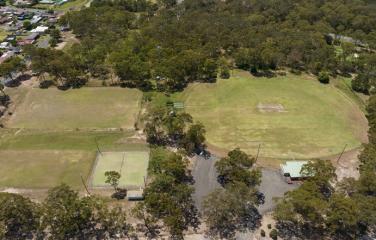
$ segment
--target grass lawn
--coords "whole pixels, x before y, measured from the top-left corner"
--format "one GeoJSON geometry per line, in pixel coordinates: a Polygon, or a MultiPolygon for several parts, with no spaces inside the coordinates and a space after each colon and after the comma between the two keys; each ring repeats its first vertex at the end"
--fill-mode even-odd
{"type": "Polygon", "coordinates": [[[62,91],[53,88],[49,89],[31,89],[25,92],[25,96],[17,107],[6,126],[12,128],[46,129],[105,128],[132,128],[139,110],[139,104],[141,97],[141,92],[133,89],[111,88],[89,88],[73,89],[66,91],[62,91]]]}
{"type": "Polygon", "coordinates": [[[91,0],[72,0],[68,2],[61,5],[56,6],[55,5],[54,10],[67,11],[72,9],[77,10],[81,9],[80,8],[85,6],[91,0]]]}
{"type": "Polygon", "coordinates": [[[124,187],[133,187],[138,188],[144,185],[144,177],[146,177],[148,164],[149,160],[149,152],[145,151],[128,151],[124,152],[102,152],[102,154],[99,154],[92,178],[92,186],[97,187],[108,186],[105,182],[105,171],[116,171],[120,173],[121,177],[119,181],[119,186],[124,187]]]}
{"type": "Polygon", "coordinates": [[[39,188],[48,188],[53,187],[61,183],[65,183],[75,188],[81,188],[82,186],[80,175],[86,178],[88,177],[92,163],[95,158],[95,152],[75,151],[61,151],[45,150],[41,151],[29,150],[18,151],[6,150],[7,151],[2,150],[0,153],[0,187],[39,188]]]}
{"type": "Polygon", "coordinates": [[[33,6],[34,8],[45,9],[50,9],[59,11],[78,10],[82,7],[86,5],[91,0],[72,0],[68,2],[61,5],[45,4],[37,4],[33,6]]]}
{"type": "Polygon", "coordinates": [[[251,154],[256,154],[258,145],[262,144],[260,157],[290,158],[310,158],[326,156],[339,153],[347,143],[348,149],[357,147],[366,139],[367,123],[364,115],[352,98],[345,94],[333,85],[322,85],[316,79],[306,75],[299,76],[295,75],[280,76],[275,78],[256,78],[245,72],[236,72],[233,78],[226,80],[220,80],[214,84],[204,84],[200,83],[192,84],[183,92],[172,96],[178,101],[184,101],[186,109],[196,120],[200,121],[206,126],[208,143],[222,149],[228,150],[238,147],[251,154]],[[265,109],[259,106],[273,106],[265,109]],[[282,108],[277,111],[273,107],[282,108]]]}

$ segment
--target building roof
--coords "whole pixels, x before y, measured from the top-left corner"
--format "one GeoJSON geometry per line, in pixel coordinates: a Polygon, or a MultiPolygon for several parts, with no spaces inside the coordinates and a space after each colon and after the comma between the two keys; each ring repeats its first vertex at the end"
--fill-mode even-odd
{"type": "Polygon", "coordinates": [[[303,166],[304,165],[308,163],[308,161],[288,161],[284,164],[281,164],[280,166],[283,173],[284,174],[289,173],[290,177],[293,178],[305,177],[306,176],[302,176],[300,172],[303,166]]]}
{"type": "Polygon", "coordinates": [[[5,53],[0,57],[0,63],[2,63],[8,59],[15,55],[16,54],[12,51],[9,51],[5,53]]]}
{"type": "Polygon", "coordinates": [[[34,33],[33,33],[26,37],[25,40],[35,40],[39,35],[40,34],[36,32],[34,33]]]}
{"type": "Polygon", "coordinates": [[[143,190],[141,189],[139,190],[128,190],[127,192],[127,196],[128,200],[142,200],[143,198],[143,190]]]}
{"type": "Polygon", "coordinates": [[[31,30],[30,32],[35,33],[41,33],[45,32],[48,28],[49,27],[43,26],[37,26],[36,28],[31,30]]]}

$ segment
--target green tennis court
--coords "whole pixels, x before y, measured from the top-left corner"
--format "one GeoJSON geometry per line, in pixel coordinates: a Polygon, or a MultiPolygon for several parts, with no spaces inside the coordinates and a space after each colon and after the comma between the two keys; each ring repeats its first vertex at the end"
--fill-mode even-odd
{"type": "Polygon", "coordinates": [[[138,188],[144,186],[144,178],[146,178],[149,159],[149,151],[128,151],[124,152],[106,152],[98,153],[95,165],[93,170],[91,183],[92,187],[105,187],[110,186],[105,183],[105,171],[116,171],[120,173],[121,177],[119,183],[119,187],[125,187],[129,188],[136,187],[138,188]]]}

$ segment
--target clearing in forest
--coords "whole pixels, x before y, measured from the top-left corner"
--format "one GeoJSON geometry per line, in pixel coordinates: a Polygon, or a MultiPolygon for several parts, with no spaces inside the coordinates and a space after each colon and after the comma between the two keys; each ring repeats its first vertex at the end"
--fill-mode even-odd
{"type": "Polygon", "coordinates": [[[12,128],[47,129],[73,129],[78,128],[82,129],[99,128],[133,128],[133,126],[139,110],[139,105],[142,94],[140,91],[134,89],[114,88],[109,87],[105,88],[91,88],[71,89],[67,91],[61,91],[53,88],[49,89],[31,89],[27,91],[21,103],[17,104],[15,111],[5,126],[12,128]]]}
{"type": "Polygon", "coordinates": [[[219,80],[215,83],[204,84],[200,83],[191,84],[184,92],[174,95],[174,99],[184,102],[186,111],[192,115],[194,119],[203,123],[207,130],[207,140],[209,144],[220,149],[227,150],[239,147],[251,154],[256,154],[259,144],[261,144],[261,156],[276,158],[311,158],[327,156],[340,153],[346,143],[349,149],[357,147],[366,140],[367,122],[362,112],[353,100],[333,85],[322,85],[315,79],[307,75],[294,75],[280,76],[273,78],[257,78],[243,72],[238,72],[229,80],[219,80]]]}

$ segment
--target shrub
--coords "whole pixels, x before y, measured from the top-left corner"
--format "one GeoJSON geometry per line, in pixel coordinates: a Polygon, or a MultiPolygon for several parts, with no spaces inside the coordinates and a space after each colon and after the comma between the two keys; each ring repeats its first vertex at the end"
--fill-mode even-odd
{"type": "Polygon", "coordinates": [[[267,224],[267,228],[270,229],[272,228],[271,224],[267,224]]]}
{"type": "Polygon", "coordinates": [[[226,67],[225,67],[221,69],[220,76],[222,79],[226,79],[230,78],[230,72],[228,68],[226,67]]]}
{"type": "Polygon", "coordinates": [[[318,78],[319,81],[324,84],[328,84],[330,82],[330,78],[328,73],[323,71],[319,73],[318,78]]]}
{"type": "Polygon", "coordinates": [[[265,231],[262,229],[261,230],[261,234],[260,232],[261,237],[265,237],[266,235],[265,231]]]}
{"type": "Polygon", "coordinates": [[[351,85],[352,89],[357,92],[360,92],[365,94],[369,94],[370,84],[369,78],[366,74],[362,74],[362,73],[360,74],[352,80],[351,85]]]}
{"type": "Polygon", "coordinates": [[[271,231],[269,235],[270,238],[274,240],[277,240],[278,236],[278,233],[276,229],[275,229],[271,230],[271,231]]]}

